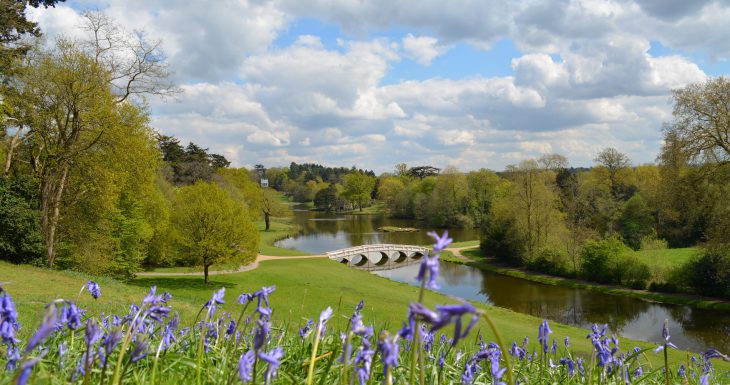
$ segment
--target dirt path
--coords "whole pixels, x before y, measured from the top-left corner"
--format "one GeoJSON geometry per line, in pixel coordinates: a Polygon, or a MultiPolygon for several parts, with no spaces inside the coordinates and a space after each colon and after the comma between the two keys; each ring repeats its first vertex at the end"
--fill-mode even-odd
{"type": "Polygon", "coordinates": [[[466,261],[471,261],[473,260],[461,254],[461,250],[472,249],[479,247],[477,246],[465,246],[467,247],[451,248],[447,248],[444,250],[449,251],[457,258],[466,261]]]}

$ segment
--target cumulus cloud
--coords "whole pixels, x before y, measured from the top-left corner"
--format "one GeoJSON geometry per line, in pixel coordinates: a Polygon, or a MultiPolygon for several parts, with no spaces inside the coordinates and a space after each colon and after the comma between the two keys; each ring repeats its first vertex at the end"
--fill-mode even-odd
{"type": "Polygon", "coordinates": [[[419,36],[417,37],[410,33],[402,39],[403,50],[405,51],[406,56],[425,66],[430,65],[433,59],[441,55],[447,51],[449,47],[443,46],[438,44],[438,39],[427,36],[419,36]]]}
{"type": "Polygon", "coordinates": [[[469,0],[448,8],[438,1],[285,0],[281,1],[227,0],[212,5],[198,0],[171,5],[164,1],[122,0],[75,0],[50,9],[34,9],[29,12],[49,37],[60,33],[79,37],[80,8],[101,8],[130,29],[145,29],[151,38],[161,38],[183,94],[172,104],[151,100],[154,126],[164,133],[201,144],[243,166],[256,164],[283,165],[292,161],[365,167],[386,172],[394,163],[453,165],[466,169],[485,167],[501,169],[504,165],[551,152],[564,153],[575,165],[589,165],[600,148],[610,145],[626,150],[635,162],[653,161],[659,148],[661,122],[671,120],[668,91],[707,77],[691,54],[703,51],[715,61],[730,57],[730,9],[726,1],[590,0],[523,1],[469,0]],[[468,44],[492,54],[492,43],[505,38],[520,50],[510,58],[513,72],[497,76],[477,73],[451,77],[449,73],[393,81],[389,76],[406,58],[428,67],[439,57],[448,58],[457,44],[468,44]],[[317,31],[292,37],[292,43],[277,41],[290,21],[310,17],[345,31],[339,36],[317,36],[317,31]],[[652,42],[660,42],[670,53],[659,55],[650,50],[652,42]]]}

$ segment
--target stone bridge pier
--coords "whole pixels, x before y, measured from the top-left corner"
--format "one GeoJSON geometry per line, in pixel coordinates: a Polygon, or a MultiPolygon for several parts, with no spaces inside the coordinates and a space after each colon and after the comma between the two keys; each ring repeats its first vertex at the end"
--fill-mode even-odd
{"type": "Polygon", "coordinates": [[[385,270],[417,263],[427,254],[429,249],[424,247],[408,245],[386,244],[375,244],[371,245],[364,245],[333,251],[326,253],[329,259],[354,267],[366,270],[385,270]]]}

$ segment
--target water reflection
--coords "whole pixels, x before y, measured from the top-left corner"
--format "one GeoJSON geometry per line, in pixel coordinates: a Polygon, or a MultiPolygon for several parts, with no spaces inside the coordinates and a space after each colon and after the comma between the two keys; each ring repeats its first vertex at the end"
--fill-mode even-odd
{"type": "MultiPolygon", "coordinates": [[[[442,263],[439,281],[443,293],[487,303],[544,318],[586,328],[593,323],[607,323],[611,331],[633,339],[657,342],[662,341],[661,326],[665,318],[669,320],[672,341],[681,348],[696,351],[714,347],[724,351],[730,351],[730,312],[696,309],[685,306],[673,306],[653,303],[633,298],[603,294],[586,290],[552,286],[499,275],[463,265],[442,263]]],[[[357,245],[381,243],[412,244],[429,244],[433,240],[423,231],[416,233],[381,233],[376,230],[382,226],[419,227],[417,223],[411,220],[390,219],[381,216],[357,215],[336,215],[295,209],[295,221],[301,229],[297,236],[277,242],[277,246],[291,248],[313,253],[321,253],[357,245]]],[[[379,275],[399,281],[413,284],[417,274],[418,264],[392,270],[374,272],[379,275]]],[[[449,229],[450,235],[457,241],[477,239],[479,234],[473,229],[449,229]]]]}
{"type": "MultiPolygon", "coordinates": [[[[628,338],[656,342],[662,341],[661,328],[664,320],[668,318],[673,342],[683,349],[698,351],[713,347],[726,351],[730,350],[730,313],[719,311],[696,309],[685,306],[675,306],[653,303],[634,298],[604,294],[585,290],[541,284],[479,270],[475,268],[456,264],[442,263],[439,279],[442,293],[491,304],[523,313],[585,328],[595,323],[608,323],[610,331],[628,338]]],[[[391,270],[373,272],[375,274],[401,282],[415,284],[414,278],[417,274],[418,264],[391,270]]]]}
{"type": "MultiPolygon", "coordinates": [[[[294,216],[294,222],[299,225],[301,231],[298,235],[277,242],[275,246],[300,250],[312,253],[319,253],[366,244],[386,243],[419,245],[432,243],[433,239],[426,234],[428,230],[412,233],[384,233],[376,231],[380,227],[386,226],[407,227],[417,227],[422,226],[412,220],[393,219],[383,216],[361,215],[339,215],[302,210],[295,207],[294,216]]],[[[449,234],[456,241],[462,241],[478,239],[478,232],[473,229],[449,229],[449,234]]]]}

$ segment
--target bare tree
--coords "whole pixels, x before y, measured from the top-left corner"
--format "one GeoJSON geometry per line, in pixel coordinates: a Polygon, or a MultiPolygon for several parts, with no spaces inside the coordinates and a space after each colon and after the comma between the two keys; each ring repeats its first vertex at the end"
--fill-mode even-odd
{"type": "Polygon", "coordinates": [[[171,73],[159,40],[147,40],[144,31],[127,32],[104,13],[99,11],[84,13],[84,23],[81,27],[90,35],[80,44],[94,60],[108,70],[110,74],[109,80],[118,103],[125,101],[130,97],[148,95],[169,96],[180,91],[170,80],[171,73]]]}

